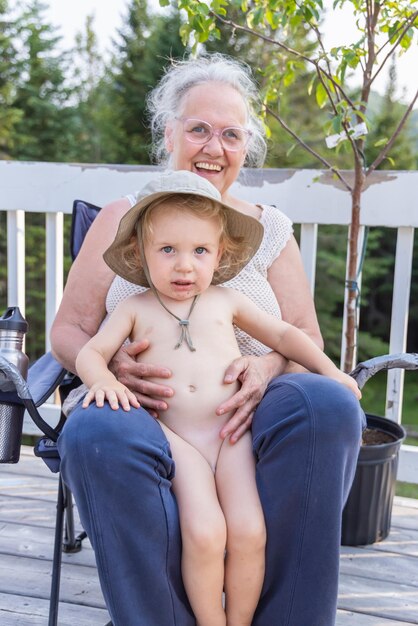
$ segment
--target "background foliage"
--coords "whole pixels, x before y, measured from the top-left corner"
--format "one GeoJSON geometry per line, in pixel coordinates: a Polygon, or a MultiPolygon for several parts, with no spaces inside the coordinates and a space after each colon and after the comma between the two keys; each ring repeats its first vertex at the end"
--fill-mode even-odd
{"type": "MultiPolygon", "coordinates": [[[[99,54],[93,18],[89,17],[73,48],[63,52],[58,34],[45,18],[46,5],[38,0],[22,0],[12,12],[8,0],[0,0],[0,159],[20,160],[149,164],[150,137],[145,110],[146,95],[159,79],[170,58],[179,58],[191,52],[183,45],[179,33],[183,22],[177,6],[168,6],[158,12],[152,11],[146,0],[131,0],[121,28],[115,35],[111,55],[105,59],[99,54]]],[[[359,358],[363,359],[387,351],[391,304],[389,295],[392,282],[395,233],[389,229],[374,228],[369,234],[364,270],[359,358]]],[[[327,351],[335,359],[339,359],[346,241],[346,229],[324,226],[320,231],[317,275],[321,277],[316,290],[316,302],[327,351]]],[[[26,255],[28,294],[27,315],[31,328],[27,346],[30,358],[34,359],[42,353],[44,344],[44,299],[45,285],[44,216],[33,214],[28,216],[26,255]]],[[[296,77],[292,77],[292,88],[286,88],[286,74],[282,76],[280,103],[281,113],[291,112],[294,127],[303,128],[304,137],[319,153],[326,154],[322,125],[326,122],[326,113],[318,109],[316,100],[306,96],[306,86],[312,77],[308,67],[296,77]]],[[[224,52],[247,62],[253,69],[261,88],[269,71],[269,55],[262,41],[254,41],[244,32],[232,32],[221,25],[205,44],[205,50],[224,52]]],[[[391,132],[404,107],[395,97],[397,82],[396,67],[393,63],[385,95],[371,94],[371,132],[366,139],[365,157],[368,162],[374,161],[377,140],[391,132]]],[[[283,168],[319,167],[313,157],[296,145],[277,123],[271,122],[267,166],[283,168]]],[[[401,136],[380,168],[416,169],[418,165],[418,111],[415,111],[401,136]]],[[[408,350],[418,352],[418,280],[413,280],[408,350]]],[[[315,45],[300,23],[290,30],[287,43],[308,51],[315,45]]],[[[0,310],[6,308],[6,236],[0,237],[0,310]]],[[[351,166],[342,150],[337,164],[342,168],[351,166]]],[[[5,214],[0,211],[0,233],[6,233],[5,214]]],[[[414,277],[418,279],[418,268],[414,267],[414,277]]],[[[234,11],[241,11],[237,2],[234,11]]]]}

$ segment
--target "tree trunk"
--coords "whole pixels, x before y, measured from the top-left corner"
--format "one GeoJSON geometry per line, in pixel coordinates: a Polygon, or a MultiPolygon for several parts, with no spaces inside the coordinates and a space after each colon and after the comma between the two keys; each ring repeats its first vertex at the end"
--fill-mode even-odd
{"type": "Polygon", "coordinates": [[[355,366],[355,351],[357,343],[358,319],[357,311],[358,293],[357,275],[358,271],[358,244],[360,225],[361,196],[365,179],[365,175],[360,163],[356,163],[354,186],[352,193],[352,200],[351,223],[349,231],[349,243],[348,266],[346,285],[347,294],[346,303],[346,348],[344,358],[344,372],[350,372],[355,366]]]}

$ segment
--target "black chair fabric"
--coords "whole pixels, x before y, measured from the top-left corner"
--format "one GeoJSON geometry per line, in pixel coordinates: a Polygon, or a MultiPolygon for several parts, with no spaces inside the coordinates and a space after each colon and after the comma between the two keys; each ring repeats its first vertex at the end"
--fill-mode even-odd
{"type": "Polygon", "coordinates": [[[101,208],[86,201],[76,199],[73,203],[70,242],[70,251],[73,262],[78,254],[86,234],[101,208]]]}

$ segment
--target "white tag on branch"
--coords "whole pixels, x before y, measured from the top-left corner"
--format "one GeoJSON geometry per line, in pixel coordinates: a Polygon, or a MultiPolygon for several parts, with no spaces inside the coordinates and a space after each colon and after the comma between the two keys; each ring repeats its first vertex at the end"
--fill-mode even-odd
{"type": "MultiPolygon", "coordinates": [[[[336,147],[340,143],[348,139],[347,134],[344,130],[343,132],[336,134],[331,135],[325,138],[325,141],[328,148],[332,148],[336,147]]],[[[349,126],[348,132],[352,139],[357,139],[361,136],[368,135],[368,130],[365,122],[362,122],[353,127],[349,126]]]]}

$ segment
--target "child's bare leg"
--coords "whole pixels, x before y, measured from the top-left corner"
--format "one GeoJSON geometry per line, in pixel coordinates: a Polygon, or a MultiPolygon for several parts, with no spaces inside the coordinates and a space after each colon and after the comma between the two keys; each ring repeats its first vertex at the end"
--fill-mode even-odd
{"type": "Polygon", "coordinates": [[[226,541],[226,528],[225,519],[218,501],[214,476],[208,462],[199,451],[176,434],[163,424],[161,424],[169,442],[175,465],[175,476],[173,480],[173,489],[178,502],[182,537],[182,572],[184,585],[198,626],[226,626],[226,618],[222,603],[222,596],[224,580],[224,556],[226,541]]]}
{"type": "Polygon", "coordinates": [[[260,595],[264,577],[266,533],[264,519],[255,481],[255,464],[250,433],[246,433],[236,444],[231,445],[228,440],[224,441],[218,459],[215,476],[219,499],[224,513],[227,525],[227,539],[225,581],[227,626],[250,626],[260,595]]]}

